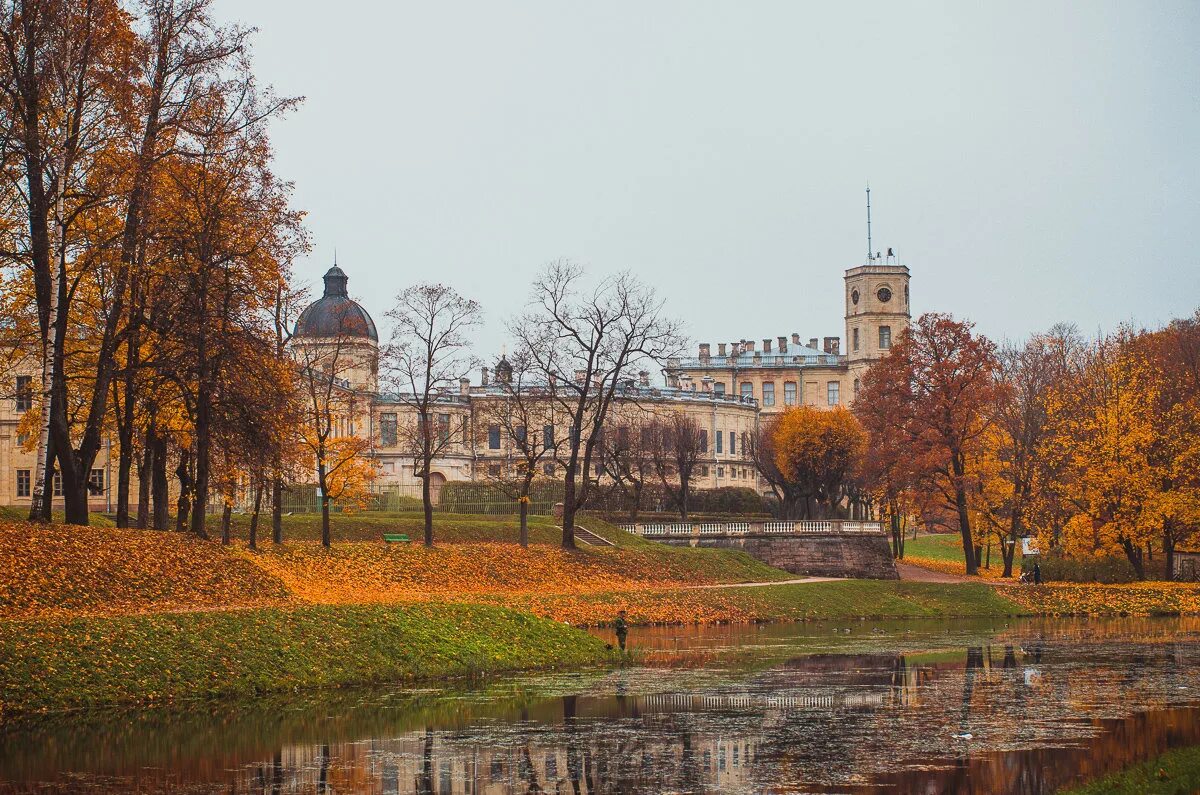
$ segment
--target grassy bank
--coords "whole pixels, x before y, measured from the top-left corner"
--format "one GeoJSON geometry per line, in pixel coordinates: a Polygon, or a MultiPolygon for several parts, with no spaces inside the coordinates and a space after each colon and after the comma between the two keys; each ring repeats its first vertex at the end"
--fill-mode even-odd
{"type": "Polygon", "coordinates": [[[626,609],[630,621],[637,624],[842,620],[881,618],[953,618],[1021,615],[1030,612],[987,585],[861,580],[849,580],[768,586],[662,590],[642,592],[614,592],[590,594],[554,594],[490,600],[570,624],[594,626],[610,623],[619,610],[626,609]]]}
{"type": "Polygon", "coordinates": [[[593,665],[612,659],[602,642],[578,630],[516,611],[481,605],[427,603],[402,607],[366,606],[314,606],[77,619],[0,622],[0,718],[23,712],[72,709],[130,703],[163,702],[386,681],[418,680],[528,669],[593,665]]]}
{"type": "Polygon", "coordinates": [[[1059,795],[1183,795],[1200,791],[1200,745],[1170,751],[1156,758],[1078,788],[1062,791],[1059,795]]]}

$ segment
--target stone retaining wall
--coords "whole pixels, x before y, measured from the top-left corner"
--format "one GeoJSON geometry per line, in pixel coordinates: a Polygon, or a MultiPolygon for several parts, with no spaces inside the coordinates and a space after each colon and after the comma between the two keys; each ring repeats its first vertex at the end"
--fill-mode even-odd
{"type": "Polygon", "coordinates": [[[747,534],[742,536],[674,538],[655,539],[669,545],[710,547],[742,550],[753,557],[779,569],[802,575],[876,579],[899,579],[892,555],[888,538],[881,535],[816,535],[788,536],[747,534]]]}

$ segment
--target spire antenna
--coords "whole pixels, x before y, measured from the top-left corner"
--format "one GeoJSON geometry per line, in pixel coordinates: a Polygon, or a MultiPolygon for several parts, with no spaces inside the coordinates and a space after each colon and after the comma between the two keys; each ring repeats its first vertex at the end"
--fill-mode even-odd
{"type": "Polygon", "coordinates": [[[866,206],[867,216],[868,262],[872,261],[874,257],[873,250],[871,227],[871,216],[870,193],[871,191],[868,180],[866,187],[866,206]]]}

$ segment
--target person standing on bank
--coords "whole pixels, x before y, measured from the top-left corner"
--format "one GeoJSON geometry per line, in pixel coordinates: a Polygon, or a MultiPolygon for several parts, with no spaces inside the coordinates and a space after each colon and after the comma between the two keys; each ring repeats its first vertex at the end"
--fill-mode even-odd
{"type": "Polygon", "coordinates": [[[620,610],[614,624],[614,628],[620,649],[623,653],[626,649],[626,645],[628,632],[628,623],[625,610],[620,610]]]}
{"type": "Polygon", "coordinates": [[[1033,568],[1033,581],[1035,585],[1040,585],[1042,581],[1041,579],[1040,566],[1036,561],[1033,568]]]}

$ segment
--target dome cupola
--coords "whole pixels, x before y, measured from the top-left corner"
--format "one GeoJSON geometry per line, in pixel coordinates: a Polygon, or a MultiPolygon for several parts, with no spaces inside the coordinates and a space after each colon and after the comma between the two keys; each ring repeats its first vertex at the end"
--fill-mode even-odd
{"type": "Polygon", "coordinates": [[[324,295],[304,310],[297,321],[294,331],[295,337],[312,338],[334,338],[343,337],[368,339],[373,342],[378,342],[378,334],[374,323],[368,312],[348,296],[348,275],[336,264],[324,274],[324,295]]]}

